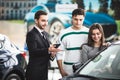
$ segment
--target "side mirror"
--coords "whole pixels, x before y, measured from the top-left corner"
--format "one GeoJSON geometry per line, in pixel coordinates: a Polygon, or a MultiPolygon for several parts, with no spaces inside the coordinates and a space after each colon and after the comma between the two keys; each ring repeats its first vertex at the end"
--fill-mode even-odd
{"type": "Polygon", "coordinates": [[[80,68],[83,64],[80,62],[76,62],[78,63],[74,63],[72,67],[73,68],[73,72],[74,72],[80,68]]]}

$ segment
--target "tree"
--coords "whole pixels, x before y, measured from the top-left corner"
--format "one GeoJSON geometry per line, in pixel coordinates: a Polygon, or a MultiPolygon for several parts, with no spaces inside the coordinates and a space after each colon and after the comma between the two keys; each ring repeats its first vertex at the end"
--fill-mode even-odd
{"type": "Polygon", "coordinates": [[[73,4],[76,3],[76,0],[71,0],[71,1],[73,4]]]}
{"type": "Polygon", "coordinates": [[[99,0],[100,5],[99,12],[108,13],[108,1],[110,0],[99,0]]]}
{"type": "Polygon", "coordinates": [[[80,8],[84,9],[85,5],[84,7],[84,3],[83,0],[76,0],[77,5],[78,3],[78,8],[80,8]]]}
{"type": "Polygon", "coordinates": [[[111,0],[111,4],[110,7],[114,12],[114,17],[115,19],[120,20],[120,0],[111,0]]]}
{"type": "Polygon", "coordinates": [[[85,5],[84,7],[84,0],[71,0],[72,3],[77,3],[78,4],[78,8],[80,8],[84,9],[85,5]]]}
{"type": "Polygon", "coordinates": [[[87,11],[92,12],[92,3],[90,1],[89,6],[89,10],[87,11]]]}

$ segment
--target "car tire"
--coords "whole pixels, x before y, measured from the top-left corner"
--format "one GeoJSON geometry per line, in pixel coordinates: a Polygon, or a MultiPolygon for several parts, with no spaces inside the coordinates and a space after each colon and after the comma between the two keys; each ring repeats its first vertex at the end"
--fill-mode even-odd
{"type": "Polygon", "coordinates": [[[55,44],[58,38],[58,36],[61,30],[65,28],[64,27],[61,21],[57,20],[54,20],[54,21],[51,25],[49,30],[50,38],[51,43],[55,44]]]}
{"type": "Polygon", "coordinates": [[[16,74],[12,73],[13,74],[9,74],[6,78],[5,80],[22,80],[20,76],[16,74]]]}

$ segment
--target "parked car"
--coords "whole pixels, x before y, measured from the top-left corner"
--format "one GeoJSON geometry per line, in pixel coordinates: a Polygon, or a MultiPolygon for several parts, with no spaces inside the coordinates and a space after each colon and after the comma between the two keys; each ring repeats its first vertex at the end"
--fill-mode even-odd
{"type": "MultiPolygon", "coordinates": [[[[57,39],[58,35],[61,30],[62,29],[66,28],[72,25],[71,22],[71,12],[50,12],[48,8],[44,5],[42,4],[40,4],[36,6],[31,9],[29,13],[27,13],[24,20],[25,20],[26,28],[27,26],[27,30],[28,32],[31,28],[32,26],[33,28],[34,20],[34,16],[35,12],[39,11],[37,10],[42,10],[47,12],[49,16],[49,21],[48,19],[49,24],[48,31],[50,34],[51,38],[50,38],[52,43],[56,43],[55,42],[57,39]]],[[[116,37],[117,33],[117,26],[114,19],[108,15],[103,13],[96,13],[90,12],[86,12],[86,16],[85,19],[84,24],[86,27],[90,27],[93,23],[100,23],[103,27],[105,35],[106,41],[110,41],[114,39],[116,37]]]]}
{"type": "Polygon", "coordinates": [[[69,76],[64,77],[60,80],[120,80],[120,41],[116,41],[118,42],[111,43],[111,45],[107,47],[103,50],[97,53],[99,54],[97,55],[93,58],[88,61],[77,69],[75,73],[69,76]]]}
{"type": "Polygon", "coordinates": [[[25,80],[25,71],[27,63],[26,60],[26,54],[25,52],[20,50],[16,45],[11,42],[7,36],[0,34],[0,80],[25,80]]]}

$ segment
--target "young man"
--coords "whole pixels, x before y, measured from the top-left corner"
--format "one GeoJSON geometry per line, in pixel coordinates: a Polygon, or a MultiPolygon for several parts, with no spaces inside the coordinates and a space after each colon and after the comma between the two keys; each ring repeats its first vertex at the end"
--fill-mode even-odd
{"type": "Polygon", "coordinates": [[[36,24],[31,31],[27,33],[26,40],[27,45],[29,52],[29,61],[26,72],[26,80],[48,80],[48,65],[50,57],[51,56],[53,56],[54,57],[56,52],[60,51],[60,50],[51,45],[50,47],[50,43],[48,39],[48,35],[47,37],[48,34],[44,31],[46,26],[48,25],[48,16],[46,12],[42,11],[37,11],[35,14],[35,24],[36,24]]]}
{"type": "Polygon", "coordinates": [[[56,56],[59,69],[62,76],[66,76],[72,74],[73,72],[72,65],[75,63],[80,61],[80,57],[81,45],[86,42],[87,42],[88,32],[88,27],[87,29],[84,25],[83,27],[83,23],[85,15],[85,11],[82,9],[75,9],[72,13],[72,24],[74,24],[70,27],[62,31],[61,32],[59,36],[59,41],[61,45],[60,45],[59,49],[64,50],[59,52],[58,52],[56,56]],[[63,56],[64,54],[64,58],[63,60],[63,56]]]}

